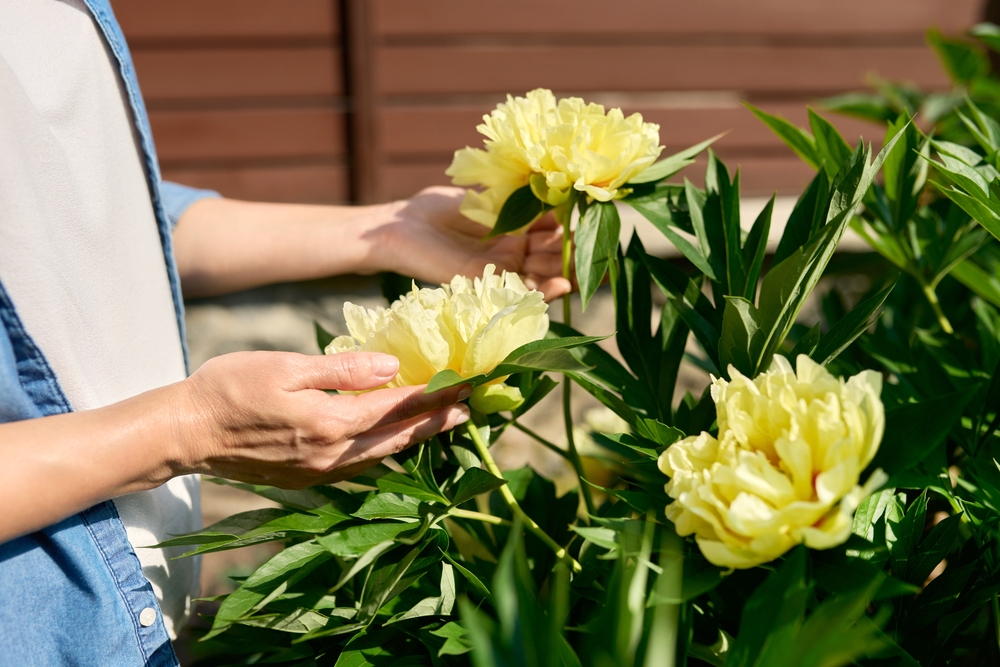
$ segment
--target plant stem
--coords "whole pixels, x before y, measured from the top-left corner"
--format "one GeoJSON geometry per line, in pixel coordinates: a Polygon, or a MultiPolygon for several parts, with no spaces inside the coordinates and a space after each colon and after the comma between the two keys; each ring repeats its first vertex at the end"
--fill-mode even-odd
{"type": "Polygon", "coordinates": [[[505,519],[480,512],[454,508],[449,511],[447,516],[466,519],[473,520],[496,525],[511,525],[511,522],[505,519]]]}
{"type": "Polygon", "coordinates": [[[544,438],[532,430],[516,421],[510,423],[516,428],[529,436],[550,450],[564,458],[569,460],[569,455],[567,451],[557,446],[553,443],[544,438]]]}
{"type": "Polygon", "coordinates": [[[948,334],[954,333],[953,327],[942,310],[933,285],[926,283],[923,279],[918,279],[920,283],[925,296],[935,314],[938,321],[943,331],[948,334]]]}
{"type": "MultiPolygon", "coordinates": [[[[498,488],[503,499],[513,515],[521,520],[527,529],[553,550],[557,558],[567,563],[575,573],[582,571],[580,564],[561,546],[539,527],[537,523],[526,514],[520,506],[507,485],[498,488]]],[[[471,420],[466,423],[467,431],[474,444],[481,459],[489,472],[495,476],[503,479],[502,474],[488,450],[488,447],[481,437],[475,424],[471,420]]]]}
{"type": "MultiPolygon", "coordinates": [[[[572,383],[570,377],[564,374],[563,381],[563,398],[562,402],[564,423],[567,442],[567,457],[578,478],[578,485],[584,500],[588,515],[594,515],[596,510],[590,489],[585,482],[583,465],[576,447],[573,432],[573,418],[571,400],[572,383]]],[[[572,196],[568,201],[554,210],[554,215],[562,227],[562,267],[563,277],[572,282],[572,242],[571,217],[576,198],[572,196]]],[[[571,296],[568,292],[563,298],[563,323],[571,327],[572,319],[571,296]]]]}

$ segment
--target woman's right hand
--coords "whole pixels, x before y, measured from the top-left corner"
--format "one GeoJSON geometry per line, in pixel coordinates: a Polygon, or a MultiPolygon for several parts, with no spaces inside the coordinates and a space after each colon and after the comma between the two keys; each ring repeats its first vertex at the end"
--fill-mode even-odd
{"type": "Polygon", "coordinates": [[[390,455],[468,420],[468,408],[460,403],[471,392],[465,385],[425,395],[424,386],[379,389],[359,394],[328,394],[327,390],[361,391],[375,389],[391,380],[398,372],[398,360],[390,355],[363,352],[316,356],[276,352],[240,352],[213,358],[175,388],[183,389],[181,407],[176,414],[177,441],[181,448],[181,464],[185,472],[199,472],[247,482],[289,488],[299,488],[347,479],[390,455]]]}

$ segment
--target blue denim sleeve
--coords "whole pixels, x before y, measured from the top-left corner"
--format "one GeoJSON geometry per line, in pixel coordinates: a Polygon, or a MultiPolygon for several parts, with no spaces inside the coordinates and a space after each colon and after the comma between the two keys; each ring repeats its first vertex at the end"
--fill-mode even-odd
{"type": "Polygon", "coordinates": [[[171,227],[175,227],[183,214],[194,202],[207,198],[218,198],[222,196],[217,192],[210,190],[193,188],[168,181],[162,181],[160,185],[160,193],[164,209],[170,223],[171,227]]]}

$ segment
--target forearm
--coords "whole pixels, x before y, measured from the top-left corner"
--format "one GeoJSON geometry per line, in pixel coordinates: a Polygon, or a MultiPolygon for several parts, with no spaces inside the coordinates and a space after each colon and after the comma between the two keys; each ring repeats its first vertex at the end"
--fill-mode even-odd
{"type": "Polygon", "coordinates": [[[0,523],[0,542],[40,529],[107,499],[158,486],[174,476],[186,472],[177,434],[183,420],[181,385],[170,385],[104,408],[36,419],[0,424],[0,504],[4,509],[0,523]]]}
{"type": "Polygon", "coordinates": [[[378,244],[377,217],[389,205],[362,207],[258,203],[224,199],[205,199],[191,206],[180,220],[174,234],[174,249],[184,294],[188,296],[206,296],[230,292],[270,283],[304,280],[346,273],[370,273],[380,270],[372,254],[378,244]]]}

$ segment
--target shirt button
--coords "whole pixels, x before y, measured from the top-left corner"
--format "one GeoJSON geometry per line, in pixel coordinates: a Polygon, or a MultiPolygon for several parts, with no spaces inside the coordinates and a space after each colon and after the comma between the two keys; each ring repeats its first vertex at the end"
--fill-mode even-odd
{"type": "Polygon", "coordinates": [[[156,620],[156,611],[152,608],[147,607],[140,612],[139,619],[140,624],[144,627],[150,627],[156,620]]]}

